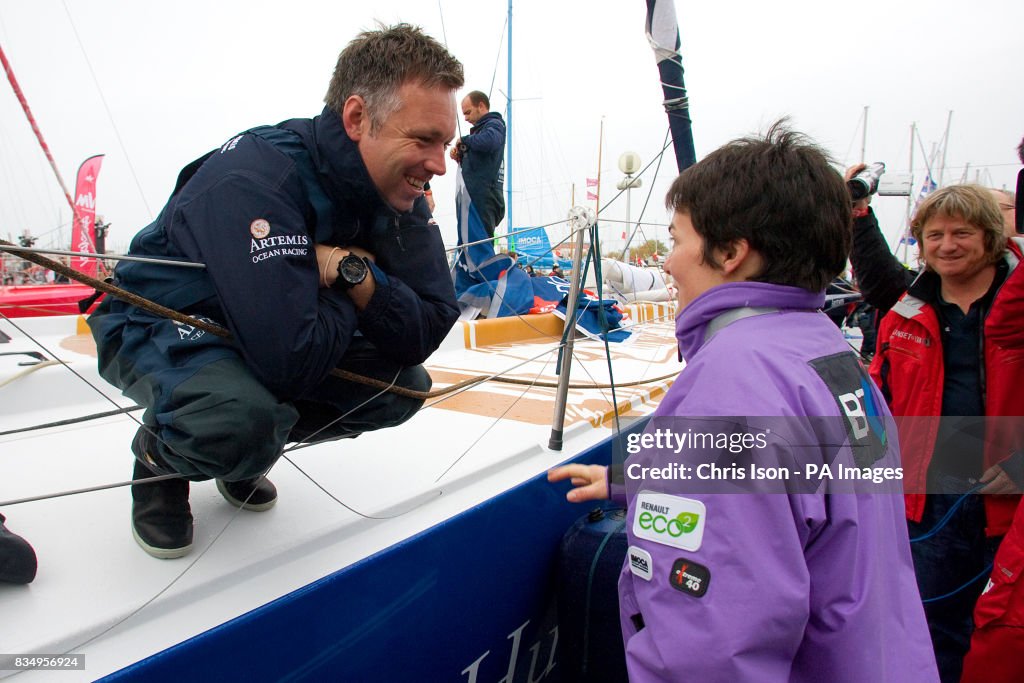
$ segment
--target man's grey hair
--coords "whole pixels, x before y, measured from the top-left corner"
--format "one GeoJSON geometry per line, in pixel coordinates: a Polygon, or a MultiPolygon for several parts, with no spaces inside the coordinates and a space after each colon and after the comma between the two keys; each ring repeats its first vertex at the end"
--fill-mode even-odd
{"type": "Polygon", "coordinates": [[[405,23],[388,27],[380,25],[377,30],[362,32],[340,53],[325,100],[328,107],[340,116],[349,97],[355,95],[363,98],[370,121],[372,132],[376,132],[387,118],[401,107],[402,103],[397,91],[405,83],[414,83],[430,88],[441,86],[456,91],[464,85],[463,66],[446,48],[419,28],[405,23]]]}

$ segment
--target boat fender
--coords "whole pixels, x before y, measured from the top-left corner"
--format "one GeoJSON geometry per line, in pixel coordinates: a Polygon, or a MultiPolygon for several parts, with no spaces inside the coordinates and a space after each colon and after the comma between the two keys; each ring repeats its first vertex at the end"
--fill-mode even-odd
{"type": "Polygon", "coordinates": [[[617,683],[627,680],[624,650],[620,625],[617,583],[628,545],[625,526],[626,510],[620,507],[596,508],[575,522],[563,537],[560,547],[558,585],[559,645],[559,668],[564,682],[617,683]]]}

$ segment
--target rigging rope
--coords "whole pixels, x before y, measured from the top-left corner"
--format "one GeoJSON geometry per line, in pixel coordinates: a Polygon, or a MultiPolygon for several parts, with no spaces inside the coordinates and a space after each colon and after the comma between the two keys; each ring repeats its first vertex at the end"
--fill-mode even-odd
{"type": "Polygon", "coordinates": [[[152,221],[153,212],[149,205],[134,166],[128,153],[119,130],[114,119],[112,112],[101,88],[97,77],[77,29],[76,25],[65,0],[63,5],[73,32],[104,108],[110,122],[119,146],[121,150],[137,188],[143,205],[152,221]]]}
{"type": "MultiPolygon", "coordinates": [[[[24,259],[92,287],[99,291],[112,295],[144,310],[196,328],[225,339],[233,339],[231,333],[224,327],[195,318],[163,306],[116,286],[109,282],[88,276],[65,265],[34,253],[24,253],[15,245],[0,238],[0,250],[12,252],[24,259]]],[[[436,398],[461,389],[490,380],[516,384],[521,382],[510,378],[494,378],[488,375],[479,375],[441,389],[426,391],[418,391],[399,386],[393,386],[379,380],[335,367],[330,374],[343,380],[354,382],[378,389],[383,389],[400,396],[422,400],[436,398]]],[[[595,385],[578,385],[569,384],[570,388],[607,388],[595,385]]],[[[653,383],[660,379],[635,381],[634,385],[653,383]]],[[[547,383],[551,386],[558,386],[554,383],[547,383]]],[[[618,386],[631,386],[628,384],[621,384],[618,386]]]]}

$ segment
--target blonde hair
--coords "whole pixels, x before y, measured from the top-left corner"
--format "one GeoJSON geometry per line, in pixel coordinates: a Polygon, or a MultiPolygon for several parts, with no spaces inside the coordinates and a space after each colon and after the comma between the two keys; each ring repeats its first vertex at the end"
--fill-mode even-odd
{"type": "Polygon", "coordinates": [[[991,264],[999,260],[1006,248],[1006,239],[1002,214],[996,201],[989,189],[975,184],[965,184],[944,187],[930,194],[918,207],[910,224],[912,236],[922,245],[924,226],[932,219],[939,216],[960,219],[982,231],[984,238],[985,250],[991,264]]]}

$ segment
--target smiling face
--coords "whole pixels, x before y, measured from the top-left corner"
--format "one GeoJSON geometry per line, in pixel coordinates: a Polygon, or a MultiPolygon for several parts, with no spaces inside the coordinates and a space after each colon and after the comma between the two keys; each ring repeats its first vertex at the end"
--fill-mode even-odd
{"type": "Polygon", "coordinates": [[[355,140],[373,183],[387,203],[399,212],[408,211],[423,193],[423,187],[433,176],[445,174],[445,149],[454,136],[456,111],[453,91],[443,86],[428,88],[418,83],[405,83],[397,91],[401,104],[374,132],[362,98],[354,95],[346,101],[343,118],[348,135],[355,140]]]}
{"type": "Polygon", "coordinates": [[[669,230],[672,240],[672,248],[665,260],[664,271],[672,277],[677,287],[677,298],[680,311],[701,294],[711,288],[727,281],[722,270],[715,268],[705,261],[703,256],[704,240],[694,229],[689,214],[677,211],[674,215],[669,230]]]}
{"type": "Polygon", "coordinates": [[[981,229],[968,223],[961,218],[948,216],[939,214],[929,219],[922,228],[922,253],[925,264],[942,278],[963,281],[969,280],[991,265],[991,261],[986,252],[984,233],[981,229]]]}

